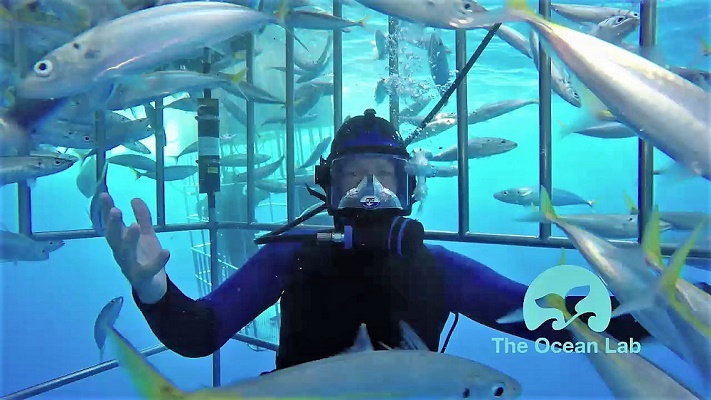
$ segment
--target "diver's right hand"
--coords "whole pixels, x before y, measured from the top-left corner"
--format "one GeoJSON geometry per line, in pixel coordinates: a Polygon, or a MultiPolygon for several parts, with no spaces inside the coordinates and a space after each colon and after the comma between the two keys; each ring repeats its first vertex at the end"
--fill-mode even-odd
{"type": "Polygon", "coordinates": [[[114,258],[124,274],[143,302],[148,303],[154,303],[161,299],[167,290],[167,278],[164,268],[170,256],[169,252],[162,247],[153,228],[150,211],[145,203],[141,199],[135,198],[130,202],[137,222],[128,227],[123,223],[121,210],[115,207],[113,200],[108,193],[102,193],[101,196],[103,216],[106,228],[105,238],[113,252],[114,258]]]}

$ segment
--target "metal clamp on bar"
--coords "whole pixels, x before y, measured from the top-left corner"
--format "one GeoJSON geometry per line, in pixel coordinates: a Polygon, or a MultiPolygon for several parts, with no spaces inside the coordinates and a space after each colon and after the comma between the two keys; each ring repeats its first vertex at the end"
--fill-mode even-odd
{"type": "Polygon", "coordinates": [[[220,157],[219,152],[220,148],[219,143],[219,100],[212,98],[199,98],[196,118],[198,122],[198,156],[197,160],[199,175],[199,193],[212,193],[220,191],[220,157]]]}

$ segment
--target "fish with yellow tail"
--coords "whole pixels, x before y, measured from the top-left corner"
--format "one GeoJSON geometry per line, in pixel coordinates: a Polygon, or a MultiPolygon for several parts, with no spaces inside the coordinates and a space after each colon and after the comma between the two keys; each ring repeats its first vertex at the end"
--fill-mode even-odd
{"type": "Polygon", "coordinates": [[[663,152],[692,173],[711,181],[711,129],[708,111],[711,107],[711,94],[676,74],[640,56],[592,36],[548,21],[533,12],[523,0],[506,0],[506,11],[498,11],[501,21],[525,21],[543,38],[546,45],[590,91],[621,122],[634,129],[638,136],[663,152]]]}
{"type": "MultiPolygon", "coordinates": [[[[574,318],[568,311],[565,305],[565,299],[555,294],[549,294],[536,300],[540,307],[559,309],[565,321],[569,321],[566,328],[572,335],[576,342],[585,344],[587,349],[586,354],[599,374],[616,398],[631,398],[648,399],[657,398],[680,399],[698,399],[702,398],[635,351],[624,352],[616,351],[625,346],[609,334],[595,332],[578,318],[574,318]]],[[[521,311],[515,311],[510,314],[501,318],[496,322],[503,323],[520,322],[521,311]]]]}
{"type": "Polygon", "coordinates": [[[564,220],[555,213],[547,190],[541,186],[540,209],[544,219],[559,226],[621,304],[613,312],[613,317],[629,313],[653,336],[679,356],[695,367],[707,383],[711,381],[711,316],[711,295],[680,277],[680,271],[689,252],[701,230],[701,224],[687,242],[674,253],[668,267],[664,268],[660,253],[660,213],[656,208],[645,228],[642,246],[619,247],[598,236],[564,220]]]}
{"type": "MultiPolygon", "coordinates": [[[[145,359],[112,325],[114,319],[102,319],[107,339],[114,343],[119,364],[127,370],[140,395],[145,398],[166,400],[170,399],[197,400],[261,398],[300,398],[304,399],[349,398],[466,398],[488,399],[517,398],[521,395],[521,387],[516,380],[488,366],[466,359],[421,348],[393,351],[374,351],[364,326],[360,327],[353,347],[342,354],[316,361],[304,363],[224,387],[204,389],[193,392],[186,392],[179,389],[152,366],[145,359]]],[[[404,339],[411,345],[422,346],[422,342],[404,321],[400,325],[404,339]]]]}

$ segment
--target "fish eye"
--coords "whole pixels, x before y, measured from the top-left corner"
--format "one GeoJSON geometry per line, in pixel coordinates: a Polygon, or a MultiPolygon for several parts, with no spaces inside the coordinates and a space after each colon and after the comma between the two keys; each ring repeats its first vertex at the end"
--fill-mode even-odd
{"type": "Polygon", "coordinates": [[[618,17],[616,20],[617,23],[620,23],[624,21],[626,19],[623,17],[618,17]]]}
{"type": "Polygon", "coordinates": [[[467,3],[465,5],[464,3],[464,7],[467,11],[468,10],[471,8],[471,4],[467,3]]]}
{"type": "Polygon", "coordinates": [[[498,398],[499,397],[503,396],[504,392],[504,389],[502,385],[494,385],[496,386],[492,387],[492,392],[493,396],[498,398]]]}
{"type": "Polygon", "coordinates": [[[628,217],[627,221],[630,222],[634,221],[634,218],[632,217],[628,217]]]}
{"type": "Polygon", "coordinates": [[[91,137],[89,136],[85,136],[87,135],[83,136],[83,138],[82,138],[84,142],[89,142],[91,141],[91,137]]]}
{"type": "Polygon", "coordinates": [[[34,72],[38,75],[44,77],[48,76],[52,73],[53,69],[53,65],[51,61],[47,60],[39,60],[34,66],[34,72]]]}
{"type": "Polygon", "coordinates": [[[62,164],[62,160],[58,159],[55,159],[54,162],[55,165],[58,166],[62,164]]]}
{"type": "Polygon", "coordinates": [[[506,190],[501,193],[505,196],[508,195],[508,191],[506,190]]]}

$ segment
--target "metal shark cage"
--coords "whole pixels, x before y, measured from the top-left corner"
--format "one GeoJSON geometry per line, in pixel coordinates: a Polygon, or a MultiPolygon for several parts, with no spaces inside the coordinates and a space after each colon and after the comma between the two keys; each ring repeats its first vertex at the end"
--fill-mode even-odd
{"type": "MultiPolygon", "coordinates": [[[[163,121],[163,99],[156,99],[157,118],[156,129],[157,168],[156,187],[157,198],[156,233],[190,231],[195,274],[200,296],[205,295],[220,284],[239,268],[226,261],[215,245],[218,231],[226,229],[268,231],[278,228],[281,224],[256,222],[251,214],[247,213],[246,222],[217,222],[215,208],[215,192],[219,191],[219,147],[213,139],[213,152],[209,154],[198,153],[198,165],[207,160],[209,166],[218,168],[199,167],[199,181],[186,184],[186,208],[191,197],[193,206],[199,198],[198,192],[207,194],[208,204],[206,215],[189,214],[187,223],[166,225],[165,210],[164,150],[163,121]],[[209,180],[218,184],[210,188],[209,180]]],[[[551,224],[541,223],[538,236],[473,233],[469,226],[469,174],[467,153],[468,129],[466,119],[459,118],[457,126],[458,144],[458,228],[457,232],[441,231],[426,231],[426,239],[431,240],[548,248],[574,248],[567,238],[551,237],[551,224]]],[[[296,142],[294,123],[294,36],[286,34],[286,145],[278,156],[285,155],[286,197],[287,220],[292,221],[297,217],[295,184],[296,142]]],[[[552,178],[551,157],[551,89],[550,58],[541,48],[540,55],[539,92],[540,96],[539,119],[540,133],[539,182],[550,191],[552,178]]],[[[18,202],[19,232],[41,240],[57,239],[66,240],[98,237],[93,230],[33,232],[32,228],[30,188],[21,181],[18,187],[18,202]]],[[[641,228],[652,210],[653,196],[653,147],[640,140],[638,151],[638,184],[639,223],[641,228]]],[[[26,399],[118,367],[117,361],[112,360],[6,395],[3,399],[26,399]]],[[[274,306],[232,338],[250,345],[255,350],[277,350],[278,336],[266,334],[265,321],[278,316],[278,306],[274,306]]],[[[343,58],[342,31],[333,31],[333,73],[334,77],[333,118],[334,131],[341,125],[343,100],[342,87],[343,58]]],[[[455,82],[457,115],[467,115],[466,44],[466,31],[456,31],[456,68],[461,74],[455,82]]],[[[255,114],[254,103],[247,101],[246,105],[247,125],[247,208],[253,210],[255,199],[254,155],[255,151],[255,114]]],[[[654,45],[656,33],[656,0],[641,2],[640,44],[644,49],[654,45]]],[[[254,42],[252,38],[247,49],[247,82],[252,83],[254,78],[254,42]]],[[[213,386],[221,386],[220,350],[212,354],[213,386]]],[[[99,112],[96,119],[96,133],[100,144],[104,138],[105,113],[99,112]]],[[[390,96],[390,121],[398,121],[399,103],[397,96],[390,96]]],[[[389,70],[391,75],[397,74],[399,68],[397,51],[390,51],[389,70]]],[[[550,0],[539,0],[539,13],[546,18],[550,18],[551,7],[550,0]]],[[[389,17],[389,32],[395,41],[390,48],[397,48],[396,35],[398,20],[389,17]]],[[[168,350],[160,344],[140,351],[145,357],[168,350]]],[[[218,137],[213,125],[211,130],[199,129],[198,139],[218,137]]],[[[342,17],[342,4],[340,0],[333,0],[333,15],[342,17]]],[[[97,172],[101,171],[106,161],[105,151],[97,154],[97,172]]],[[[474,59],[481,53],[498,26],[496,25],[476,52],[474,59]]],[[[691,252],[691,257],[709,257],[709,253],[696,248],[691,252]]],[[[204,106],[212,100],[210,91],[206,89],[200,105],[204,106]]],[[[24,56],[16,47],[16,58],[20,67],[24,66],[24,56]]],[[[662,249],[665,256],[673,253],[674,247],[666,245],[662,249]]],[[[634,245],[632,241],[613,241],[621,245],[634,245]]],[[[322,228],[322,226],[305,225],[309,228],[322,228]]],[[[210,62],[206,49],[206,66],[210,62]]],[[[21,42],[16,31],[16,44],[21,42]]],[[[202,116],[199,111],[198,126],[202,116]]]]}

